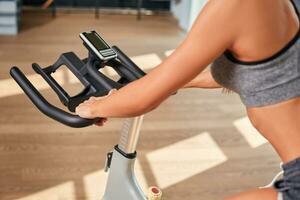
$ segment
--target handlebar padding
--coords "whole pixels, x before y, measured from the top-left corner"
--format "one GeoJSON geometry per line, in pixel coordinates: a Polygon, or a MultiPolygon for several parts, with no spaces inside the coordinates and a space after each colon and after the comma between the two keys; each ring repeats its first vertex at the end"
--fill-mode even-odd
{"type": "Polygon", "coordinates": [[[16,67],[12,67],[10,71],[10,74],[22,89],[25,93],[31,100],[36,107],[43,113],[49,117],[71,127],[78,128],[86,127],[91,125],[98,121],[100,119],[85,119],[67,112],[52,105],[46,100],[32,84],[26,77],[20,69],[16,67]]]}
{"type": "Polygon", "coordinates": [[[125,64],[125,65],[137,78],[141,78],[147,74],[141,70],[129,57],[116,46],[113,46],[112,49],[117,53],[118,57],[117,57],[121,62],[125,64]]]}

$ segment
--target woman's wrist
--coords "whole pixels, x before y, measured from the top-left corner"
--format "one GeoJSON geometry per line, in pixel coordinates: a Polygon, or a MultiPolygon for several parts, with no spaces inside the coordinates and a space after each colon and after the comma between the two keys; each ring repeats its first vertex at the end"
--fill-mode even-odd
{"type": "Polygon", "coordinates": [[[106,114],[104,108],[103,110],[103,105],[106,105],[105,101],[107,100],[104,99],[100,99],[102,100],[97,100],[91,109],[92,115],[93,116],[95,117],[93,118],[106,118],[110,116],[107,116],[107,112],[106,114]]]}

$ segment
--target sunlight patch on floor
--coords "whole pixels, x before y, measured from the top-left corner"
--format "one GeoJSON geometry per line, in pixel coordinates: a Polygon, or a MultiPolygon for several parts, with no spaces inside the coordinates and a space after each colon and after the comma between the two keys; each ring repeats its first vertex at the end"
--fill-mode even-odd
{"type": "Polygon", "coordinates": [[[51,188],[35,193],[28,196],[17,199],[15,200],[60,200],[64,199],[71,200],[76,200],[74,183],[72,182],[66,182],[51,188]]]}
{"type": "MultiPolygon", "coordinates": [[[[85,192],[86,196],[86,200],[91,200],[100,199],[103,195],[105,191],[106,181],[109,173],[105,173],[103,169],[98,171],[94,172],[84,176],[83,180],[84,182],[85,192]]],[[[143,172],[141,168],[140,162],[137,160],[135,168],[137,179],[141,187],[144,191],[147,191],[148,186],[143,172]]]]}
{"type": "MultiPolygon", "coordinates": [[[[23,94],[23,91],[21,89],[13,79],[12,78],[10,79],[0,80],[0,98],[16,95],[21,94],[23,94]]],[[[36,74],[32,75],[27,75],[27,77],[37,89],[37,90],[41,90],[48,89],[49,87],[49,85],[42,79],[40,75],[36,74]]],[[[63,71],[58,71],[60,72],[55,73],[54,77],[56,81],[60,84],[64,84],[65,74],[63,71]]]]}
{"type": "Polygon", "coordinates": [[[161,63],[161,60],[158,55],[154,54],[145,54],[147,55],[142,55],[133,57],[131,58],[141,69],[145,70],[152,69],[154,67],[155,67],[161,63]]]}
{"type": "Polygon", "coordinates": [[[251,147],[254,148],[256,148],[268,142],[252,125],[248,117],[245,117],[234,121],[233,124],[237,129],[243,136],[251,147]]]}
{"type": "Polygon", "coordinates": [[[95,198],[95,197],[99,197],[99,200],[103,195],[105,190],[106,182],[108,175],[108,173],[105,173],[104,170],[100,170],[86,175],[83,178],[84,185],[85,191],[85,193],[87,200],[91,200],[95,198]]]}
{"type": "Polygon", "coordinates": [[[214,140],[209,133],[205,132],[198,135],[154,151],[149,153],[147,156],[149,162],[153,173],[158,183],[158,186],[164,189],[173,185],[179,183],[200,173],[210,169],[226,161],[227,158],[214,140]]]}

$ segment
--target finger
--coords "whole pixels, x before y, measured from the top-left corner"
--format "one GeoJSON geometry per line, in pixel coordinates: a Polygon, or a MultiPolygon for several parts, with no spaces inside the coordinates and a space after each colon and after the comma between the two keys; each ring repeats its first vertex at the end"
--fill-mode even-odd
{"type": "Polygon", "coordinates": [[[99,99],[99,98],[103,98],[102,97],[98,97],[92,96],[86,101],[95,101],[99,99]]]}
{"type": "Polygon", "coordinates": [[[86,104],[94,102],[96,100],[92,100],[88,99],[90,100],[86,100],[82,103],[85,104],[86,104]]]}
{"type": "Polygon", "coordinates": [[[89,98],[90,99],[83,102],[93,102],[97,100],[101,100],[104,99],[112,94],[117,91],[117,89],[114,89],[110,90],[108,94],[104,96],[99,97],[95,97],[93,96],[89,98]]]}
{"type": "Polygon", "coordinates": [[[113,89],[109,91],[108,95],[110,95],[117,91],[117,89],[113,89]]]}
{"type": "Polygon", "coordinates": [[[75,109],[75,113],[81,117],[84,118],[91,119],[96,118],[92,115],[92,111],[90,107],[85,105],[80,105],[75,109]]]}
{"type": "Polygon", "coordinates": [[[84,102],[79,105],[81,106],[89,106],[94,102],[84,102]]]}
{"type": "Polygon", "coordinates": [[[86,101],[89,102],[93,102],[97,100],[97,97],[91,96],[93,97],[91,97],[86,101]]]}
{"type": "Polygon", "coordinates": [[[105,124],[102,122],[98,122],[94,124],[97,126],[103,126],[105,124]]]}
{"type": "Polygon", "coordinates": [[[101,118],[100,120],[95,123],[96,124],[104,125],[108,120],[107,118],[101,118]]]}
{"type": "Polygon", "coordinates": [[[96,102],[98,99],[98,97],[90,97],[89,99],[84,101],[83,103],[89,103],[90,104],[96,102]]]}
{"type": "Polygon", "coordinates": [[[106,123],[103,121],[99,121],[94,124],[98,126],[102,126],[106,123]]]}
{"type": "Polygon", "coordinates": [[[117,91],[117,89],[114,89],[110,90],[108,94],[104,96],[98,97],[93,97],[93,100],[100,100],[104,99],[112,94],[117,91]]]}
{"type": "Polygon", "coordinates": [[[100,97],[96,97],[96,100],[101,100],[105,98],[107,96],[104,96],[100,97]]]}

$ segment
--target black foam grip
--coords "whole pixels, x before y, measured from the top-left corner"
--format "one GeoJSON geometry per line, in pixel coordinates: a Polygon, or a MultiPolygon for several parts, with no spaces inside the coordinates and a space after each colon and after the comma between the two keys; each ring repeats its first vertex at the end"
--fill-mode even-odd
{"type": "Polygon", "coordinates": [[[67,112],[56,107],[50,104],[39,92],[31,83],[20,70],[20,69],[16,67],[12,67],[10,71],[10,73],[13,78],[18,84],[33,103],[40,111],[49,117],[71,127],[78,128],[89,126],[93,124],[99,120],[99,118],[97,119],[85,119],[67,112]]]}

